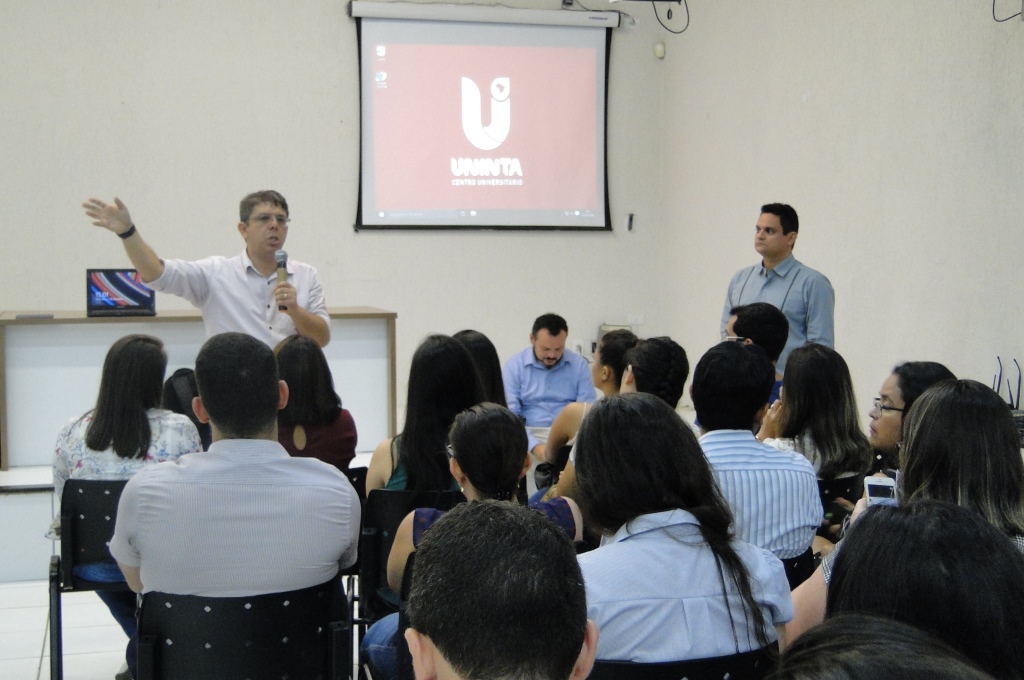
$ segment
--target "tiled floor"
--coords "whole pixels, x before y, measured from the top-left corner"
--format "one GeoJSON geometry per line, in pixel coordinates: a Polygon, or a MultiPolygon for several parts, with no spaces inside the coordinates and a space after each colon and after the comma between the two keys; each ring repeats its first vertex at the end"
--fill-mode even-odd
{"type": "MultiPolygon", "coordinates": [[[[0,584],[0,678],[7,680],[36,680],[50,677],[48,626],[48,595],[45,581],[0,584]]],[[[62,596],[64,661],[64,677],[68,680],[112,680],[123,662],[127,639],[103,603],[91,592],[66,594],[62,596]]]]}

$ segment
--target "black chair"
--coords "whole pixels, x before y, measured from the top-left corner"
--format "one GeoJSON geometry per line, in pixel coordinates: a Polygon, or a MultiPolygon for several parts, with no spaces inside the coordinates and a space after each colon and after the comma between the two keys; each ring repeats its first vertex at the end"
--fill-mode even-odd
{"type": "Polygon", "coordinates": [[[411,655],[405,636],[405,632],[409,627],[407,608],[416,553],[413,551],[409,556],[404,571],[401,592],[401,604],[399,614],[398,638],[396,642],[397,652],[397,680],[414,680],[414,674],[411,655]]]}
{"type": "Polygon", "coordinates": [[[61,593],[103,590],[131,592],[125,582],[106,583],[85,580],[74,575],[74,567],[101,562],[116,564],[109,552],[109,543],[113,535],[118,505],[126,480],[83,480],[71,479],[66,482],[61,498],[61,554],[52,556],[49,569],[49,636],[51,679],[63,679],[62,640],[62,616],[61,593]]]}
{"type": "Polygon", "coordinates": [[[679,680],[683,677],[687,680],[761,680],[773,669],[778,655],[778,643],[773,643],[763,648],[734,655],[684,661],[660,663],[636,663],[621,661],[596,661],[588,680],[679,680]]]}
{"type": "Polygon", "coordinates": [[[805,552],[795,557],[781,560],[783,564],[791,591],[808,579],[813,573],[820,562],[820,559],[815,557],[812,548],[808,548],[805,552]]]}
{"type": "Polygon", "coordinates": [[[368,468],[363,467],[357,468],[349,468],[343,472],[348,478],[359,498],[361,506],[364,506],[366,501],[366,492],[365,490],[368,468]]]}
{"type": "MultiPolygon", "coordinates": [[[[841,525],[844,519],[851,511],[835,503],[835,498],[843,498],[851,503],[855,503],[863,494],[864,475],[858,475],[818,481],[819,494],[825,518],[828,525],[841,525]]],[[[829,531],[829,526],[823,526],[818,530],[817,534],[834,542],[838,537],[829,531]]]]}
{"type": "Polygon", "coordinates": [[[405,517],[416,508],[434,508],[440,510],[448,510],[467,499],[458,491],[440,491],[426,492],[383,490],[379,489],[370,492],[364,509],[359,549],[359,594],[360,616],[354,619],[354,624],[362,626],[369,625],[386,615],[398,611],[398,597],[388,597],[391,592],[387,584],[387,562],[398,526],[405,517]]]}
{"type": "Polygon", "coordinates": [[[351,677],[353,659],[351,629],[340,588],[339,577],[306,589],[248,597],[208,597],[151,592],[144,595],[139,612],[138,680],[185,678],[192,680],[217,680],[228,678],[311,680],[325,678],[335,680],[351,677]]]}

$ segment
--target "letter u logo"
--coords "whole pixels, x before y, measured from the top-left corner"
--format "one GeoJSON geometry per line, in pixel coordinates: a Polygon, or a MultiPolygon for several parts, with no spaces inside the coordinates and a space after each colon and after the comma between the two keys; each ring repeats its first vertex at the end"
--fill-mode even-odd
{"type": "Polygon", "coordinates": [[[464,132],[468,140],[477,148],[487,151],[495,149],[503,143],[508,135],[510,127],[510,81],[508,77],[495,78],[490,85],[491,107],[490,125],[484,127],[482,121],[482,106],[480,90],[473,80],[463,77],[461,81],[462,97],[462,123],[464,132]]]}

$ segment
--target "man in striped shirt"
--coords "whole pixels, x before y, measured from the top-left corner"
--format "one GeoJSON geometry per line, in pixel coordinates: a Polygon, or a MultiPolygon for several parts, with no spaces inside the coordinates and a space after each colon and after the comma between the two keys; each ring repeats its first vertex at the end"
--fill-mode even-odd
{"type": "Polygon", "coordinates": [[[821,522],[822,512],[814,469],[808,460],[800,454],[775,448],[758,442],[753,433],[768,407],[768,397],[775,379],[775,371],[765,352],[760,347],[727,341],[713,347],[699,361],[694,372],[691,394],[702,432],[700,442],[722,492],[733,511],[738,538],[770,551],[782,560],[799,556],[808,549],[821,522]]]}

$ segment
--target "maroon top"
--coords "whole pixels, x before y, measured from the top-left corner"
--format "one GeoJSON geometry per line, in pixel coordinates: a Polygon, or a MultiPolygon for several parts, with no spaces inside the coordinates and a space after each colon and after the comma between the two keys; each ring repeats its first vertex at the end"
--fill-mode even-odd
{"type": "Polygon", "coordinates": [[[279,425],[278,440],[291,456],[300,457],[313,457],[332,465],[343,471],[347,470],[354,457],[357,443],[357,433],[355,424],[350,412],[345,409],[340,409],[340,414],[333,422],[326,425],[304,426],[306,437],[306,447],[301,450],[296,448],[293,439],[294,425],[279,425]]]}

